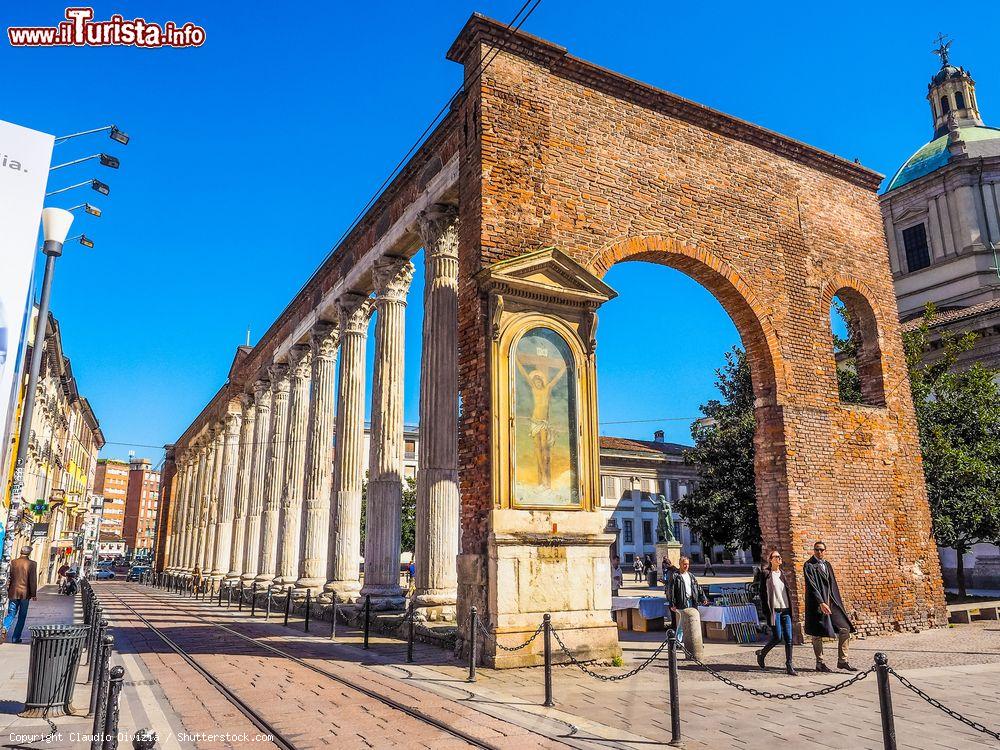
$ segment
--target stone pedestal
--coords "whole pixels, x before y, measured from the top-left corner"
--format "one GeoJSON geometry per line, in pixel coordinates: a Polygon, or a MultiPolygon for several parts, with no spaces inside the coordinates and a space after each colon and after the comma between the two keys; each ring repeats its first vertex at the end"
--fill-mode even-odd
{"type": "MultiPolygon", "coordinates": [[[[621,655],[616,624],[611,616],[611,575],[608,547],[614,537],[604,533],[605,523],[601,512],[493,510],[490,514],[490,532],[487,555],[461,555],[458,559],[460,587],[458,620],[462,639],[472,603],[478,607],[481,620],[500,644],[513,648],[528,639],[542,621],[544,613],[552,614],[552,626],[578,660],[608,660],[621,655]]],[[[488,639],[481,639],[478,647],[485,664],[498,669],[543,664],[543,648],[541,636],[527,648],[512,653],[500,649],[488,639]]],[[[554,642],[554,655],[561,661],[561,652],[554,642]]]]}
{"type": "Polygon", "coordinates": [[[672,542],[657,542],[655,546],[656,552],[656,562],[657,570],[662,572],[662,562],[664,558],[669,559],[674,566],[678,568],[681,555],[682,546],[680,542],[674,541],[672,542]]]}

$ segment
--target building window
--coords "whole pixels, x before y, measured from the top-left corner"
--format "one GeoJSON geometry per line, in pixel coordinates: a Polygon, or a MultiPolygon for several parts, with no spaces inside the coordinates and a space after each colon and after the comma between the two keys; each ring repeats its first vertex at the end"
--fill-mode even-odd
{"type": "Polygon", "coordinates": [[[634,544],[633,533],[633,521],[626,518],[623,522],[623,542],[626,544],[634,544]]]}
{"type": "Polygon", "coordinates": [[[908,271],[913,272],[928,267],[930,262],[925,225],[921,223],[903,230],[902,235],[908,271]]]}
{"type": "Polygon", "coordinates": [[[955,99],[956,109],[962,109],[966,108],[966,102],[965,104],[964,94],[961,92],[955,92],[955,99]]]}
{"type": "Polygon", "coordinates": [[[652,528],[652,524],[650,520],[643,520],[642,524],[643,530],[643,543],[648,545],[653,543],[652,528]]]}
{"type": "Polygon", "coordinates": [[[614,499],[616,494],[615,481],[615,477],[606,476],[602,478],[603,495],[605,498],[614,499]]]}
{"type": "Polygon", "coordinates": [[[947,95],[945,95],[940,98],[942,113],[946,115],[950,112],[950,104],[947,95]]]}

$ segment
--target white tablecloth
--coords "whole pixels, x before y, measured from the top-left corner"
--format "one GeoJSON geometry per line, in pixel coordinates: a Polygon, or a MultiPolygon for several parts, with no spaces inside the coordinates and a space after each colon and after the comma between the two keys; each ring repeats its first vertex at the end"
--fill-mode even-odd
{"type": "Polygon", "coordinates": [[[701,619],[705,621],[717,622],[724,626],[739,623],[758,623],[758,618],[756,607],[751,604],[734,606],[712,606],[698,607],[701,619]]]}

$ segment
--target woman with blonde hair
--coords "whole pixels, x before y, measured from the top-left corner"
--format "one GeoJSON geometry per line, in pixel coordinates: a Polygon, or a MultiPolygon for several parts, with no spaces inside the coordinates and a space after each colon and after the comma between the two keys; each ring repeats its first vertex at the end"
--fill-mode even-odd
{"type": "Polygon", "coordinates": [[[757,661],[761,669],[765,669],[765,660],[767,653],[780,642],[784,642],[785,650],[786,672],[792,676],[797,676],[792,661],[793,644],[792,631],[793,614],[791,607],[790,589],[784,573],[781,569],[782,559],[780,554],[776,549],[769,554],[768,563],[760,582],[760,599],[765,617],[772,630],[770,639],[763,649],[756,651],[757,661]]]}

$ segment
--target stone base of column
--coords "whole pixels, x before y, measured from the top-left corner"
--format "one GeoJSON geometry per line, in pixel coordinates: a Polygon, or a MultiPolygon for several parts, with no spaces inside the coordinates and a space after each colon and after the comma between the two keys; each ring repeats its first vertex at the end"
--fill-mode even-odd
{"type": "Polygon", "coordinates": [[[332,602],[335,596],[339,603],[355,604],[360,600],[360,593],[361,587],[359,581],[344,580],[346,581],[332,581],[325,584],[322,592],[319,597],[319,601],[326,604],[332,602]]]}
{"type": "Polygon", "coordinates": [[[254,581],[258,583],[259,587],[266,588],[270,585],[275,581],[275,576],[272,574],[264,574],[262,573],[257,575],[254,581]]]}
{"type": "Polygon", "coordinates": [[[240,580],[246,585],[251,585],[257,578],[258,574],[255,572],[244,572],[239,576],[239,580],[240,580]]]}
{"type": "Polygon", "coordinates": [[[457,621],[457,604],[436,605],[424,603],[418,603],[413,599],[413,612],[414,620],[418,622],[426,622],[453,623],[457,621]]]}
{"type": "Polygon", "coordinates": [[[241,574],[238,572],[231,571],[224,576],[224,582],[228,584],[234,584],[238,583],[241,579],[241,574]]]}
{"type": "Polygon", "coordinates": [[[294,595],[304,597],[307,590],[311,591],[314,598],[317,598],[324,590],[325,578],[300,578],[294,584],[294,595]]]}
{"type": "Polygon", "coordinates": [[[373,611],[390,611],[403,610],[405,607],[405,593],[401,587],[397,586],[367,586],[362,588],[359,595],[359,599],[363,602],[368,595],[371,599],[371,607],[373,611]]]}

